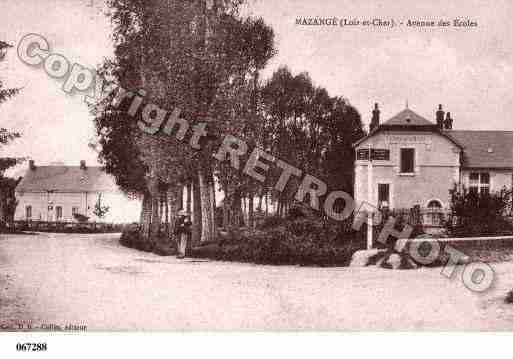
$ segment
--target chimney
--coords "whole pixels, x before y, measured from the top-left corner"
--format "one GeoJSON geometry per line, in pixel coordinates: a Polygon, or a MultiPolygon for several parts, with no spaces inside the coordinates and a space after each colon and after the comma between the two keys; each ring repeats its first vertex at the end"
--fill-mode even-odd
{"type": "Polygon", "coordinates": [[[36,169],[35,162],[34,160],[29,160],[29,168],[30,170],[34,170],[36,169]]]}
{"type": "Polygon", "coordinates": [[[80,163],[80,169],[85,170],[86,168],[86,162],[85,160],[81,160],[80,163]]]}
{"type": "Polygon", "coordinates": [[[378,103],[375,103],[374,108],[374,109],[372,112],[372,117],[371,122],[369,128],[370,131],[372,131],[378,127],[379,126],[379,122],[380,112],[378,107],[378,103]]]}
{"type": "Polygon", "coordinates": [[[453,120],[451,117],[450,112],[447,112],[445,121],[444,122],[444,126],[445,130],[452,130],[453,120]]]}
{"type": "Polygon", "coordinates": [[[436,111],[436,121],[437,125],[440,130],[443,130],[444,126],[444,111],[442,110],[442,106],[440,103],[439,106],[437,113],[436,111]]]}

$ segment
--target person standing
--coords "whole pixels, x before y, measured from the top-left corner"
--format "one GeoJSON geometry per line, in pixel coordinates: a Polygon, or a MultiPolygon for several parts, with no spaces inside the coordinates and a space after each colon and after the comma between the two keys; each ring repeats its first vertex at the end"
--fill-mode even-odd
{"type": "Polygon", "coordinates": [[[189,214],[183,211],[180,211],[177,219],[175,225],[175,234],[177,237],[177,258],[182,259],[186,256],[187,245],[191,236],[191,232],[192,222],[190,218],[189,214]]]}

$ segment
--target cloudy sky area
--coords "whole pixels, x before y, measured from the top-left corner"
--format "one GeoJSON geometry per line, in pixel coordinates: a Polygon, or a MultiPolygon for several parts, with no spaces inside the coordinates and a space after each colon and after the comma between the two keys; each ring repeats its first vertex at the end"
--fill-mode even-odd
{"type": "MultiPolygon", "coordinates": [[[[247,13],[262,17],[274,28],[279,52],[266,69],[267,76],[280,65],[287,65],[294,72],[308,71],[316,84],[326,87],[331,94],[347,98],[360,112],[365,122],[369,120],[372,104],[377,101],[382,109],[382,118],[387,118],[404,109],[407,100],[411,109],[432,120],[436,105],[441,102],[447,111],[451,111],[457,129],[513,130],[513,46],[513,5],[510,0],[445,0],[413,1],[331,0],[318,1],[310,0],[251,0],[247,13]],[[413,20],[468,19],[477,21],[478,28],[419,29],[415,28],[354,28],[295,26],[296,17],[334,16],[340,18],[413,20]]],[[[81,95],[68,96],[60,89],[62,83],[51,78],[41,69],[30,68],[18,59],[15,51],[9,51],[7,58],[0,65],[0,76],[8,86],[24,87],[20,95],[0,106],[0,126],[13,128],[22,132],[24,137],[8,147],[0,155],[30,156],[40,164],[60,161],[68,164],[77,164],[81,158],[96,164],[96,154],[87,148],[88,141],[93,137],[92,121],[81,95]]],[[[112,54],[109,23],[101,12],[102,0],[0,0],[0,39],[16,44],[23,35],[32,32],[44,35],[55,51],[65,55],[71,61],[93,67],[112,54]]]]}

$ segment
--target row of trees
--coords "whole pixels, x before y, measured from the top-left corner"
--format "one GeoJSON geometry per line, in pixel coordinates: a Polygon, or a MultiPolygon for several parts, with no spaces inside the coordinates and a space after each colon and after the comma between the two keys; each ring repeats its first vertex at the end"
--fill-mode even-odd
{"type": "Polygon", "coordinates": [[[110,16],[114,24],[115,57],[103,63],[99,70],[102,75],[119,83],[122,87],[145,95],[145,101],[166,110],[181,109],[180,116],[193,125],[206,122],[208,134],[197,150],[188,145],[189,134],[182,140],[167,135],[164,128],[152,135],[138,129],[139,112],[132,117],[128,113],[132,100],[126,100],[118,106],[112,106],[113,95],[91,107],[97,129],[99,154],[108,172],[114,175],[118,184],[127,194],[144,199],[141,217],[141,234],[145,239],[169,238],[169,233],[160,233],[162,221],[170,224],[165,227],[169,232],[179,207],[193,213],[193,238],[197,241],[210,241],[216,236],[216,186],[224,195],[221,218],[224,226],[254,225],[254,212],[263,210],[263,202],[276,204],[278,214],[284,215],[291,206],[296,183],[291,183],[282,193],[273,193],[271,189],[280,173],[271,173],[263,184],[231,168],[229,164],[212,161],[212,156],[224,135],[230,134],[322,179],[331,187],[352,192],[352,144],[364,134],[359,113],[343,98],[329,96],[326,90],[314,85],[307,73],[294,75],[285,67],[279,68],[270,79],[262,82],[260,73],[276,52],[273,31],[261,18],[242,18],[238,12],[242,1],[198,0],[186,2],[175,0],[109,0],[110,16]],[[244,222],[243,206],[247,206],[248,216],[244,222]]]}
{"type": "MultiPolygon", "coordinates": [[[[19,180],[17,180],[5,177],[5,171],[10,168],[19,163],[23,159],[12,157],[0,157],[0,232],[12,223],[14,219],[14,213],[17,203],[14,194],[14,190],[19,180]]],[[[0,128],[0,149],[20,136],[20,134],[14,131],[1,127],[0,128]]],[[[19,93],[19,89],[4,88],[4,87],[0,78],[0,105],[19,93]]],[[[0,62],[4,59],[7,50],[13,46],[0,40],[0,62]]]]}

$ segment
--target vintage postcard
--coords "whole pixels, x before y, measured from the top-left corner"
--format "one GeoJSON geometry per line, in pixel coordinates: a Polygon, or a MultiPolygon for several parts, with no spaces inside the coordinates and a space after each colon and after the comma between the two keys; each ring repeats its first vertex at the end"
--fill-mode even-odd
{"type": "MultiPolygon", "coordinates": [[[[512,5],[511,1],[255,0],[2,0],[0,7],[0,328],[3,333],[65,333],[78,336],[97,331],[506,331],[513,329],[513,93],[512,5]]],[[[20,341],[13,351],[47,351],[47,343],[20,341]]]]}

